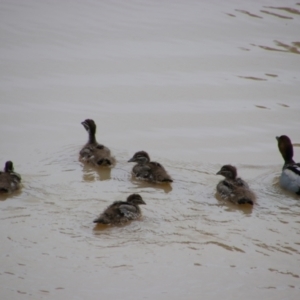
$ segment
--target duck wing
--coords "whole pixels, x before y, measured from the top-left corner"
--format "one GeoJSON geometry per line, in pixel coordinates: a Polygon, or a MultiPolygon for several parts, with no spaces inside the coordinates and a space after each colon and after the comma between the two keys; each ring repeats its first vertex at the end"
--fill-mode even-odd
{"type": "Polygon", "coordinates": [[[139,215],[139,211],[138,207],[135,206],[130,204],[122,204],[119,206],[119,210],[123,216],[129,220],[131,220],[136,219],[139,215]]]}
{"type": "Polygon", "coordinates": [[[249,189],[249,185],[244,180],[240,178],[236,178],[235,183],[236,186],[241,187],[245,187],[245,188],[249,189]]]}
{"type": "Polygon", "coordinates": [[[134,166],[133,171],[134,175],[139,178],[144,179],[151,179],[152,172],[151,167],[147,164],[145,165],[138,165],[134,166]]]}
{"type": "Polygon", "coordinates": [[[21,180],[21,175],[20,174],[15,172],[11,172],[10,175],[12,176],[13,180],[17,180],[19,183],[21,180]]]}
{"type": "Polygon", "coordinates": [[[295,164],[291,165],[290,165],[285,168],[289,170],[290,170],[294,173],[300,177],[300,163],[295,164]]]}
{"type": "Polygon", "coordinates": [[[0,192],[10,193],[11,192],[18,190],[20,187],[21,176],[17,173],[13,172],[1,172],[0,175],[0,192]]]}
{"type": "Polygon", "coordinates": [[[227,198],[232,192],[234,188],[234,185],[232,183],[225,179],[225,180],[220,181],[217,186],[217,192],[220,194],[222,198],[227,198]]]}

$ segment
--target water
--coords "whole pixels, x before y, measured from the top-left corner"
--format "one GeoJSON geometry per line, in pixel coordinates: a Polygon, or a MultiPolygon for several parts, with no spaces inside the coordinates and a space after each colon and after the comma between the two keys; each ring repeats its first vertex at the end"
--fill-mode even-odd
{"type": "Polygon", "coordinates": [[[300,162],[299,74],[300,60],[300,4],[295,1],[166,1],[19,1],[2,1],[0,5],[0,60],[1,66],[0,97],[0,161],[3,166],[6,160],[12,160],[23,179],[23,190],[9,197],[1,197],[0,223],[1,261],[0,273],[1,299],[161,299],[276,299],[298,299],[300,286],[300,198],[280,189],[278,179],[283,161],[278,151],[275,136],[287,133],[295,144],[295,159],[300,162]],[[215,194],[215,186],[221,178],[214,174],[226,163],[236,164],[240,176],[248,182],[257,195],[258,203],[253,209],[239,208],[219,200],[215,194]],[[142,207],[143,219],[122,227],[93,226],[92,220],[113,201],[126,199],[127,195],[138,192],[148,205],[142,207]],[[97,170],[78,162],[78,152],[87,140],[87,134],[80,123],[87,118],[93,118],[97,125],[97,140],[111,148],[119,163],[111,170],[97,170]],[[161,162],[175,180],[171,187],[150,185],[133,180],[129,172],[134,165],[126,162],[137,150],[146,150],[154,161],[161,162]]]}

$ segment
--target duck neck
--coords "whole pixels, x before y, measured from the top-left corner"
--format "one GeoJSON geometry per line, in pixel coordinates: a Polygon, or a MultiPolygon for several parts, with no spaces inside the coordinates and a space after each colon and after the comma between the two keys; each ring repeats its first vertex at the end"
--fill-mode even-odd
{"type": "Polygon", "coordinates": [[[95,132],[90,131],[89,134],[89,136],[88,143],[93,144],[93,143],[97,143],[95,135],[95,132]]]}
{"type": "Polygon", "coordinates": [[[285,162],[285,164],[287,164],[294,163],[293,156],[294,152],[293,154],[293,146],[291,144],[287,145],[283,144],[284,145],[280,145],[279,149],[285,162]]]}
{"type": "Polygon", "coordinates": [[[150,161],[146,158],[144,158],[138,161],[139,166],[140,165],[145,165],[149,163],[150,161]]]}
{"type": "Polygon", "coordinates": [[[140,209],[139,205],[136,204],[134,205],[137,211],[137,213],[141,213],[141,209],[140,209]]]}
{"type": "Polygon", "coordinates": [[[290,159],[285,159],[285,164],[284,165],[294,164],[295,162],[292,158],[290,159]]]}
{"type": "Polygon", "coordinates": [[[13,169],[11,166],[7,165],[6,167],[5,165],[4,172],[9,173],[13,173],[14,170],[13,169]]]}

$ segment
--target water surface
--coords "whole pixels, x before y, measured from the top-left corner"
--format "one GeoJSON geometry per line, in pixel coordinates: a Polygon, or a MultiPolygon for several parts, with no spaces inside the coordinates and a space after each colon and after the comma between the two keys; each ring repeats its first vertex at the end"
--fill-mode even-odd
{"type": "Polygon", "coordinates": [[[40,1],[2,0],[0,4],[0,125],[0,163],[4,166],[5,160],[12,160],[23,179],[23,189],[10,197],[1,197],[0,206],[1,265],[0,269],[1,299],[167,299],[298,299],[300,286],[300,198],[282,190],[277,183],[283,161],[277,149],[275,135],[288,134],[295,144],[295,159],[300,162],[300,85],[299,81],[300,51],[300,5],[294,1],[167,1],[40,1]],[[214,174],[226,163],[236,164],[240,176],[248,182],[257,195],[258,203],[253,209],[237,207],[219,200],[215,194],[215,186],[221,178],[214,174]],[[130,193],[140,193],[148,205],[142,207],[143,219],[122,227],[93,226],[92,220],[113,201],[125,199],[130,193]],[[78,162],[78,152],[88,137],[80,122],[91,117],[97,124],[97,140],[112,149],[118,161],[114,169],[97,170],[78,162]],[[161,162],[175,180],[172,186],[155,186],[133,180],[130,173],[132,165],[126,161],[138,150],[147,150],[153,160],[161,162]]]}

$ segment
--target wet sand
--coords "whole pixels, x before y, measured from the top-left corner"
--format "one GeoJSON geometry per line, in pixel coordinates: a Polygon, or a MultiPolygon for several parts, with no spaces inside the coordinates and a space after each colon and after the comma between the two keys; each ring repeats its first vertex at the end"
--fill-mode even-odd
{"type": "Polygon", "coordinates": [[[275,136],[287,134],[295,145],[295,159],[300,162],[300,102],[299,98],[300,4],[293,1],[232,1],[228,2],[168,1],[103,1],[45,2],[17,0],[0,2],[0,93],[0,163],[2,168],[6,160],[13,160],[16,171],[22,175],[24,188],[18,193],[0,198],[0,232],[1,254],[0,273],[1,299],[153,299],[298,299],[300,286],[300,199],[278,187],[278,178],[284,161],[278,151],[275,136]],[[217,199],[214,188],[221,177],[214,174],[226,163],[236,164],[240,176],[248,182],[257,195],[257,204],[253,209],[237,207],[217,199]],[[113,201],[126,199],[130,193],[140,193],[148,205],[142,207],[143,219],[121,227],[95,226],[91,221],[113,201]],[[113,169],[96,169],[78,162],[78,152],[87,140],[86,132],[80,123],[87,118],[93,118],[97,125],[97,140],[111,149],[118,161],[113,169]],[[130,172],[134,164],[126,163],[137,150],[146,150],[153,160],[163,164],[175,181],[171,186],[157,186],[132,180],[130,172]]]}

